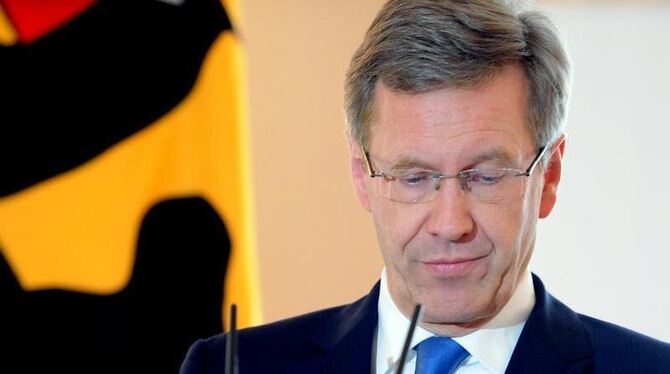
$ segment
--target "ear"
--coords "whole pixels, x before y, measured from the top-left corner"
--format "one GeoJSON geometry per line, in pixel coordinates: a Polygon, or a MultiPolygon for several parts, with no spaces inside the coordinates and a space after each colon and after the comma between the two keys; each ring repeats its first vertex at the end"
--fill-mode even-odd
{"type": "Polygon", "coordinates": [[[556,143],[548,165],[543,175],[544,183],[540,205],[539,214],[539,218],[546,218],[552,211],[557,199],[558,187],[560,182],[561,176],[562,160],[565,147],[565,136],[563,135],[556,143]]]}
{"type": "Polygon", "coordinates": [[[361,148],[356,141],[352,138],[350,134],[347,134],[347,140],[350,157],[350,169],[355,192],[360,203],[367,211],[370,211],[370,205],[367,191],[365,183],[366,179],[369,178],[364,162],[361,148]]]}

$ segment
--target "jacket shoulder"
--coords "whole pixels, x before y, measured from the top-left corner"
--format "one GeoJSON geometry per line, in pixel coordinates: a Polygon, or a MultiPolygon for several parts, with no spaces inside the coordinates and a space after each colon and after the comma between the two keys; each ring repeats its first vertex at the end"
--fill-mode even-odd
{"type": "Polygon", "coordinates": [[[226,335],[222,333],[206,339],[199,339],[191,345],[187,352],[184,360],[181,365],[179,374],[194,374],[217,373],[221,373],[225,372],[225,357],[226,335]]]}
{"type": "Polygon", "coordinates": [[[600,372],[621,372],[670,373],[670,344],[617,325],[591,317],[579,314],[579,317],[589,336],[595,356],[595,369],[600,372]]]}
{"type": "Polygon", "coordinates": [[[577,313],[548,293],[540,279],[533,273],[536,303],[523,329],[505,373],[653,373],[670,373],[670,345],[660,341],[617,325],[577,313]]]}
{"type": "MultiPolygon", "coordinates": [[[[238,348],[240,365],[249,368],[252,372],[266,368],[271,368],[280,362],[284,365],[293,361],[298,362],[314,353],[314,346],[308,342],[323,333],[325,326],[331,324],[333,320],[339,320],[348,314],[348,310],[352,304],[317,311],[259,326],[242,329],[238,331],[238,348]]],[[[180,373],[189,374],[222,373],[225,367],[226,333],[221,333],[208,338],[197,340],[190,348],[181,366],[180,373]]]]}

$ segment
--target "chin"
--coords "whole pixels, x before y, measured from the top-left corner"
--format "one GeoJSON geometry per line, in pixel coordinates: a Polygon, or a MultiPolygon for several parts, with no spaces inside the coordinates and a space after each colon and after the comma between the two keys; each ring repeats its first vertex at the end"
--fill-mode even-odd
{"type": "Polygon", "coordinates": [[[483,294],[481,290],[461,290],[455,294],[447,296],[443,293],[436,293],[425,295],[424,310],[424,314],[423,321],[427,323],[462,325],[466,326],[482,324],[489,320],[496,315],[497,311],[496,304],[489,295],[483,294]],[[474,295],[480,296],[474,300],[472,297],[474,295]]]}

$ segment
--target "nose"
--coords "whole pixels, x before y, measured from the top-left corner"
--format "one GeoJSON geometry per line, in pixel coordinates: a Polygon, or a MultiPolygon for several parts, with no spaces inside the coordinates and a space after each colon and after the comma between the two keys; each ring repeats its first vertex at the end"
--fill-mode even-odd
{"type": "Polygon", "coordinates": [[[451,179],[441,180],[440,188],[434,201],[431,202],[432,206],[424,226],[429,234],[451,242],[466,242],[473,238],[475,230],[475,223],[471,215],[470,208],[470,202],[466,191],[462,189],[458,180],[451,179]]]}

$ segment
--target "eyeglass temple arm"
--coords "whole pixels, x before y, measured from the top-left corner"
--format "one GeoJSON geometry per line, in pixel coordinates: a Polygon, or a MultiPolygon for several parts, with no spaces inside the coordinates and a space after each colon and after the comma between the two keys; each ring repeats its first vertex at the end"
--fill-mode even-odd
{"type": "Polygon", "coordinates": [[[542,158],[545,152],[549,147],[546,144],[538,149],[538,151],[535,157],[531,163],[529,167],[528,167],[523,175],[528,176],[531,174],[536,166],[542,158]]]}
{"type": "Polygon", "coordinates": [[[369,176],[373,178],[376,177],[384,177],[384,173],[376,173],[371,164],[368,153],[363,146],[360,146],[361,152],[363,156],[367,171],[369,176]]]}

